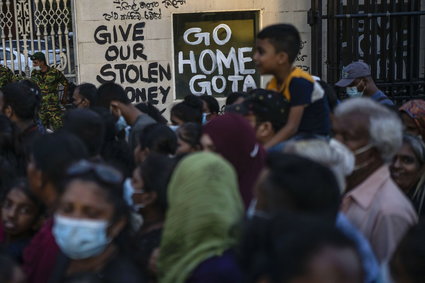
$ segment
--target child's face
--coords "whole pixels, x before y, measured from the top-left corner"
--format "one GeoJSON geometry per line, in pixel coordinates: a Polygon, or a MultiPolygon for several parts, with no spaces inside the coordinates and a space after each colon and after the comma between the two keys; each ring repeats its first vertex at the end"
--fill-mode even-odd
{"type": "Polygon", "coordinates": [[[281,52],[277,53],[274,46],[270,43],[269,39],[257,39],[256,44],[256,51],[254,55],[254,59],[256,66],[261,75],[270,74],[275,74],[278,70],[282,68],[280,64],[282,59],[281,56],[281,52]]]}
{"type": "Polygon", "coordinates": [[[39,212],[36,206],[20,189],[14,188],[7,195],[2,205],[2,211],[1,216],[4,229],[7,235],[13,238],[24,236],[31,232],[37,218],[39,212]]]}

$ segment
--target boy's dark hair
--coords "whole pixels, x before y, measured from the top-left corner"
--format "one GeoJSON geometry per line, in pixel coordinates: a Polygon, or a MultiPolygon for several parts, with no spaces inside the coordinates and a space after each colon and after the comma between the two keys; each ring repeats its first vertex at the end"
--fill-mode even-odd
{"type": "Polygon", "coordinates": [[[60,183],[63,181],[68,166],[74,162],[88,157],[87,149],[81,140],[73,134],[63,131],[38,137],[32,145],[31,152],[36,168],[42,171],[44,176],[48,178],[48,180],[52,182],[55,188],[59,188],[60,183]]]}
{"type": "Polygon", "coordinates": [[[181,102],[175,105],[171,108],[171,116],[174,116],[173,115],[177,117],[184,122],[191,122],[202,123],[202,102],[199,97],[198,97],[194,95],[188,95],[184,98],[183,102],[181,102]]]}
{"type": "Polygon", "coordinates": [[[90,83],[84,83],[79,85],[74,89],[77,89],[79,94],[85,98],[90,102],[90,108],[94,107],[96,105],[97,95],[97,90],[96,86],[90,83]]]}
{"type": "Polygon", "coordinates": [[[276,53],[280,52],[284,52],[288,54],[289,63],[294,63],[301,48],[301,40],[300,35],[297,29],[293,25],[289,24],[275,24],[267,27],[260,31],[257,36],[258,39],[268,39],[270,43],[274,46],[276,53]]]}
{"type": "Polygon", "coordinates": [[[111,101],[117,101],[121,102],[125,104],[130,104],[131,102],[129,98],[127,96],[123,87],[115,83],[109,82],[100,86],[97,92],[97,105],[105,108],[109,109],[111,101]]]}
{"type": "Polygon", "coordinates": [[[304,275],[308,272],[309,261],[324,248],[329,247],[341,248],[342,249],[348,248],[352,250],[356,253],[356,245],[340,231],[336,228],[334,224],[324,221],[320,218],[316,217],[297,214],[283,214],[279,213],[269,218],[263,218],[257,217],[247,223],[244,235],[241,242],[239,258],[241,266],[247,277],[245,282],[257,282],[261,278],[268,278],[270,282],[290,282],[297,277],[304,275]]]}
{"type": "Polygon", "coordinates": [[[220,110],[219,104],[217,100],[217,99],[210,95],[206,95],[206,94],[199,97],[201,100],[205,101],[211,114],[218,114],[220,110]]]}
{"type": "Polygon", "coordinates": [[[268,191],[267,201],[270,212],[277,211],[289,211],[313,215],[322,216],[324,219],[328,219],[331,223],[335,223],[340,204],[340,195],[338,183],[332,171],[326,167],[309,159],[299,156],[291,154],[284,154],[279,152],[275,152],[268,155],[266,161],[266,165],[270,171],[264,183],[268,191]]]}
{"type": "Polygon", "coordinates": [[[152,118],[158,123],[162,124],[166,124],[168,123],[167,119],[163,117],[161,112],[160,112],[158,108],[157,108],[150,102],[141,102],[136,105],[136,109],[137,108],[144,113],[148,114],[151,118],[152,118]]]}
{"type": "Polygon", "coordinates": [[[142,131],[140,137],[139,142],[141,149],[147,148],[151,151],[159,153],[168,155],[169,154],[174,155],[177,149],[177,138],[175,134],[168,126],[161,124],[155,123],[157,124],[152,124],[145,127],[142,131]]]}
{"type": "Polygon", "coordinates": [[[2,111],[9,105],[13,110],[15,115],[23,120],[33,120],[35,116],[36,111],[37,107],[38,109],[39,99],[33,90],[32,92],[30,87],[23,83],[16,82],[6,85],[3,89],[3,101],[4,103],[2,111]]]}
{"type": "Polygon", "coordinates": [[[94,111],[87,109],[73,109],[66,112],[64,116],[63,129],[75,135],[81,139],[86,146],[88,150],[91,157],[93,157],[99,154],[102,148],[105,138],[105,124],[102,120],[101,116],[94,111]]]}

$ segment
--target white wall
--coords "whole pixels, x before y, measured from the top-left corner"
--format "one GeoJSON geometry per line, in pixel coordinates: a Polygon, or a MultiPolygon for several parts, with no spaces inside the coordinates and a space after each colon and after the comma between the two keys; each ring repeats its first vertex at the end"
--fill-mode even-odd
{"type": "MultiPolygon", "coordinates": [[[[141,22],[146,22],[143,31],[143,41],[144,49],[142,53],[147,56],[146,60],[139,58],[135,60],[131,58],[123,62],[119,59],[109,63],[113,64],[130,63],[144,68],[143,72],[147,72],[149,64],[156,62],[166,69],[169,65],[172,72],[174,72],[173,55],[172,13],[186,13],[224,11],[260,10],[260,28],[271,24],[285,22],[294,24],[300,31],[304,45],[299,58],[303,60],[295,64],[300,65],[308,71],[310,67],[310,28],[307,24],[307,11],[310,7],[310,0],[180,0],[159,0],[155,1],[147,0],[77,0],[75,4],[75,11],[77,47],[78,83],[89,82],[99,85],[98,76],[102,67],[108,63],[105,57],[105,53],[110,45],[134,47],[135,43],[131,38],[132,32],[128,41],[124,42],[120,36],[118,42],[111,44],[98,44],[95,40],[95,32],[98,27],[103,25],[107,26],[108,31],[112,31],[113,26],[121,26],[125,29],[130,25],[134,25],[141,22]],[[108,19],[107,15],[124,14],[137,8],[143,17],[145,12],[157,12],[161,9],[160,19],[122,20],[108,19]],[[153,3],[154,7],[150,10],[139,6],[144,3],[153,3]],[[125,5],[118,9],[117,1],[137,5],[133,7],[125,5]],[[166,7],[167,2],[173,5],[166,7]]],[[[164,77],[163,81],[146,83],[140,82],[134,84],[124,83],[124,87],[130,86],[148,91],[151,87],[151,98],[160,110],[169,109],[175,100],[174,73],[169,81],[164,77]],[[169,93],[165,97],[164,93],[169,93]]]]}

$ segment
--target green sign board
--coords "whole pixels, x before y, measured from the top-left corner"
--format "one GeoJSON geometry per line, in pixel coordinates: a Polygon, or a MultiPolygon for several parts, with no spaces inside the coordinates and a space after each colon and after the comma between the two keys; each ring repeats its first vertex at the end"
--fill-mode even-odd
{"type": "Polygon", "coordinates": [[[255,41],[258,30],[258,11],[227,12],[174,14],[173,18],[175,81],[177,99],[181,99],[190,94],[200,95],[205,94],[212,95],[216,97],[223,97],[232,92],[250,90],[259,86],[260,77],[255,68],[253,57],[255,50],[255,41]]]}

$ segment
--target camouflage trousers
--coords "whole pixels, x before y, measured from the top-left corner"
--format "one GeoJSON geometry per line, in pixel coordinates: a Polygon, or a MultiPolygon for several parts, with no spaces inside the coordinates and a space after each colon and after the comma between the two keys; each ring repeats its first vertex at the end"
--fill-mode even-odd
{"type": "Polygon", "coordinates": [[[48,94],[42,96],[42,100],[40,109],[39,113],[39,117],[46,128],[50,128],[55,131],[62,127],[62,120],[63,112],[61,108],[59,103],[59,99],[58,95],[54,94],[48,94]]]}

